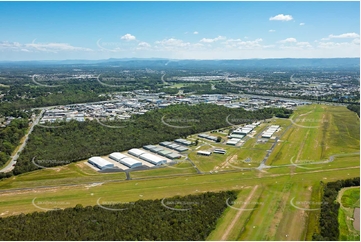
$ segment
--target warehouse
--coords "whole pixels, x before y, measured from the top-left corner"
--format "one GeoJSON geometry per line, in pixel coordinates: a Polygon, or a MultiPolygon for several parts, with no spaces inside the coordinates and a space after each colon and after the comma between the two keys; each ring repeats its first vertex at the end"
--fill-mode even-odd
{"type": "Polygon", "coordinates": [[[181,147],[181,146],[174,143],[170,144],[172,145],[168,145],[169,148],[174,149],[181,147]]]}
{"type": "Polygon", "coordinates": [[[159,165],[166,164],[167,162],[167,160],[163,158],[159,157],[149,153],[145,153],[145,152],[138,157],[146,161],[155,165],[159,165]]]}
{"type": "Polygon", "coordinates": [[[199,134],[198,137],[204,138],[209,140],[216,141],[217,141],[217,137],[211,136],[212,135],[203,134],[199,134]]]}
{"type": "Polygon", "coordinates": [[[167,147],[172,144],[172,142],[166,141],[159,143],[162,147],[163,146],[167,147]]]}
{"type": "Polygon", "coordinates": [[[182,152],[187,151],[189,149],[186,147],[180,146],[174,149],[177,150],[175,151],[182,152]]]}
{"type": "Polygon", "coordinates": [[[109,158],[110,158],[130,168],[139,167],[137,166],[142,166],[142,164],[141,162],[134,159],[118,152],[115,152],[111,154],[110,153],[109,158]]]}
{"type": "Polygon", "coordinates": [[[271,137],[273,133],[264,133],[263,135],[262,133],[262,138],[271,138],[271,137]]]}
{"type": "Polygon", "coordinates": [[[208,151],[197,151],[197,155],[199,155],[210,156],[212,152],[208,151]]]}
{"type": "Polygon", "coordinates": [[[229,140],[225,143],[228,145],[234,145],[238,144],[241,140],[242,139],[233,138],[229,140]]]}
{"type": "Polygon", "coordinates": [[[151,150],[157,147],[153,145],[146,145],[142,147],[146,150],[151,150]]]}
{"type": "Polygon", "coordinates": [[[167,157],[167,155],[173,153],[172,151],[167,150],[163,150],[159,152],[156,154],[160,154],[159,155],[167,157]]]}
{"type": "Polygon", "coordinates": [[[181,155],[180,155],[176,153],[171,153],[164,156],[168,157],[166,158],[173,159],[177,159],[181,158],[181,155]]]}
{"type": "Polygon", "coordinates": [[[141,154],[146,153],[146,152],[139,149],[134,148],[130,150],[127,152],[131,155],[136,156],[134,157],[139,157],[141,154]]]}
{"type": "Polygon", "coordinates": [[[157,153],[164,150],[165,149],[158,147],[156,147],[150,150],[151,151],[154,153],[157,153]]]}
{"type": "Polygon", "coordinates": [[[176,139],[175,142],[188,146],[191,145],[191,141],[190,141],[183,139],[176,139]]]}
{"type": "Polygon", "coordinates": [[[241,128],[243,129],[238,129],[232,132],[232,134],[236,134],[245,135],[249,134],[252,130],[251,128],[241,128]]]}
{"type": "Polygon", "coordinates": [[[229,137],[230,138],[234,138],[241,139],[245,137],[245,135],[235,134],[232,133],[229,137]]]}
{"type": "Polygon", "coordinates": [[[213,153],[224,154],[226,153],[226,151],[222,149],[215,149],[213,152],[213,153]]]}
{"type": "Polygon", "coordinates": [[[89,163],[94,166],[100,169],[101,170],[103,170],[109,168],[114,168],[114,164],[111,163],[104,159],[100,157],[91,157],[90,159],[89,157],[88,163],[89,163]]]}

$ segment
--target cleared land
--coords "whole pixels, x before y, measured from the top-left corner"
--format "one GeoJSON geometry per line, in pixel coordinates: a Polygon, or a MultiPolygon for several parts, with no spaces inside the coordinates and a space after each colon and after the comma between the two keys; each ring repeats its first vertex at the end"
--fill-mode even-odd
{"type": "MultiPolygon", "coordinates": [[[[80,164],[72,164],[59,168],[65,170],[40,170],[5,180],[0,182],[1,193],[0,216],[4,216],[35,211],[41,211],[32,204],[33,199],[44,202],[48,201],[70,207],[80,204],[84,206],[96,204],[97,199],[101,198],[108,201],[119,201],[128,202],[143,199],[159,199],[179,195],[196,194],[208,191],[233,190],[239,191],[238,199],[226,211],[218,221],[216,229],[209,235],[208,240],[222,240],[223,232],[230,227],[224,239],[229,240],[302,240],[311,238],[319,214],[320,202],[319,181],[327,182],[359,176],[360,169],[359,158],[359,119],[344,107],[312,105],[297,109],[292,120],[306,126],[321,125],[321,128],[295,126],[290,120],[274,119],[268,124],[278,124],[283,127],[279,134],[280,141],[266,163],[274,167],[269,169],[257,170],[225,169],[217,173],[191,174],[183,173],[182,169],[170,168],[171,167],[154,170],[131,172],[131,177],[135,180],[125,180],[125,173],[100,174],[87,167],[76,167],[80,164]],[[330,163],[313,164],[305,160],[322,161],[329,159],[335,155],[330,163]],[[249,197],[246,209],[241,214],[236,208],[242,208],[249,197]],[[289,162],[293,156],[295,163],[301,166],[294,166],[289,162]],[[327,117],[329,122],[313,121],[327,117]],[[304,122],[295,119],[301,115],[305,118],[304,122]],[[44,181],[47,186],[53,184],[53,187],[44,187],[44,181]],[[67,182],[76,185],[65,186],[67,182]],[[258,187],[252,195],[253,188],[258,187]]],[[[194,149],[189,153],[189,157],[201,171],[209,171],[220,165],[230,156],[241,155],[244,151],[252,153],[251,149],[261,148],[267,151],[268,145],[255,144],[255,138],[247,141],[244,147],[229,147],[226,156],[212,154],[210,157],[197,156],[194,149]]],[[[194,172],[194,168],[186,163],[180,163],[177,167],[194,172]]],[[[215,143],[207,142],[211,145],[215,146],[215,143]]],[[[199,149],[207,149],[206,145],[199,149]]]]}
{"type": "Polygon", "coordinates": [[[345,188],[340,191],[337,199],[340,204],[338,220],[339,222],[340,240],[355,241],[355,240],[360,241],[360,216],[359,212],[360,204],[360,187],[354,187],[352,188],[345,188]],[[358,214],[357,212],[358,209],[358,214]]]}

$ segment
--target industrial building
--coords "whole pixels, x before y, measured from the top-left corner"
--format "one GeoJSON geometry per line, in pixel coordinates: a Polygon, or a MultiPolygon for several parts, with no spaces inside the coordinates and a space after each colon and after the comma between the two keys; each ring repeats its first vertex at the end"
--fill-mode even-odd
{"type": "Polygon", "coordinates": [[[193,143],[192,142],[184,139],[176,139],[175,142],[178,143],[179,143],[183,145],[189,146],[193,143]]]}
{"type": "Polygon", "coordinates": [[[199,155],[210,156],[212,152],[208,151],[197,151],[197,155],[199,155]]]}
{"type": "Polygon", "coordinates": [[[134,156],[137,157],[138,157],[142,154],[146,152],[139,149],[133,148],[132,150],[131,148],[128,152],[129,154],[134,156]]]}
{"type": "Polygon", "coordinates": [[[134,148],[128,151],[129,154],[146,161],[150,163],[155,165],[159,165],[167,163],[167,160],[163,158],[156,156],[145,151],[138,149],[134,148]]]}
{"type": "Polygon", "coordinates": [[[222,149],[215,149],[213,152],[213,153],[224,154],[226,153],[226,151],[222,149]]]}
{"type": "Polygon", "coordinates": [[[140,166],[142,166],[142,163],[139,161],[132,158],[128,156],[118,152],[115,152],[111,154],[110,153],[109,158],[110,158],[130,168],[134,168],[140,166]]]}
{"type": "MultiPolygon", "coordinates": [[[[166,141],[164,142],[159,143],[160,145],[168,148],[171,149],[175,150],[179,152],[183,152],[188,150],[188,148],[184,146],[176,144],[176,143],[166,141]]],[[[186,141],[188,142],[189,142],[191,141],[186,141]]],[[[187,140],[183,140],[185,141],[187,140]]]]}
{"type": "Polygon", "coordinates": [[[274,133],[278,130],[280,126],[278,125],[274,125],[270,126],[267,130],[262,133],[262,138],[271,138],[274,133]]]}
{"type": "Polygon", "coordinates": [[[231,139],[230,139],[225,143],[228,145],[237,145],[241,140],[242,139],[233,138],[231,139]]]}
{"type": "Polygon", "coordinates": [[[144,153],[139,156],[139,158],[140,158],[146,161],[155,165],[159,165],[166,164],[167,162],[167,160],[163,158],[159,157],[149,153],[144,153]]]}
{"type": "Polygon", "coordinates": [[[181,155],[180,155],[176,153],[171,153],[164,155],[168,158],[174,160],[172,159],[177,159],[181,158],[181,155]]]}
{"type": "Polygon", "coordinates": [[[205,134],[199,134],[198,137],[203,138],[214,141],[217,141],[217,137],[205,134]]]}
{"type": "Polygon", "coordinates": [[[94,156],[96,157],[93,157],[89,158],[88,163],[89,163],[97,168],[100,168],[98,169],[103,170],[109,168],[114,168],[114,164],[113,164],[110,162],[100,157],[94,156]]]}

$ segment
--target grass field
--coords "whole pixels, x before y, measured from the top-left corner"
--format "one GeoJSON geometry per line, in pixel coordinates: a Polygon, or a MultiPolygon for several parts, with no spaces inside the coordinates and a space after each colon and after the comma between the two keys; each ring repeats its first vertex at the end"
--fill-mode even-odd
{"type": "Polygon", "coordinates": [[[130,175],[132,179],[138,178],[155,177],[163,176],[176,175],[196,174],[196,171],[191,164],[187,161],[180,161],[178,164],[167,167],[147,170],[135,171],[130,172],[130,175]]]}
{"type": "MultiPolygon", "coordinates": [[[[350,111],[343,107],[312,105],[298,108],[293,115],[293,121],[302,126],[322,125],[317,128],[301,127],[285,119],[274,119],[266,125],[278,124],[282,126],[281,131],[277,134],[280,138],[280,142],[270,156],[267,162],[272,168],[260,170],[242,170],[231,167],[220,168],[227,158],[236,157],[234,162],[251,157],[251,161],[256,161],[264,155],[274,140],[261,145],[255,142],[256,138],[250,138],[243,147],[232,147],[209,142],[198,150],[205,150],[213,146],[227,148],[227,155],[198,156],[194,146],[188,156],[204,174],[196,174],[195,170],[189,163],[183,162],[172,168],[171,167],[145,171],[134,171],[130,173],[133,180],[125,180],[125,173],[100,174],[80,162],[54,169],[41,170],[0,181],[0,216],[5,216],[42,210],[34,206],[33,200],[44,202],[50,210],[53,204],[61,204],[65,207],[73,207],[77,204],[88,205],[95,205],[98,199],[122,202],[129,202],[141,199],[158,199],[180,195],[196,194],[209,191],[232,190],[240,191],[234,204],[230,205],[217,222],[217,228],[208,236],[208,240],[309,240],[317,226],[321,196],[320,181],[327,182],[348,178],[359,177],[360,171],[359,148],[359,119],[350,111]],[[334,154],[332,163],[308,164],[307,160],[322,161],[328,159],[334,154]],[[294,166],[289,162],[293,156],[294,162],[301,166],[294,166]],[[207,173],[217,167],[219,172],[211,174],[207,173]],[[254,151],[260,151],[261,155],[254,151]]],[[[344,204],[354,204],[355,195],[345,193],[344,204]]]]}
{"type": "Polygon", "coordinates": [[[342,189],[339,193],[338,199],[340,203],[339,213],[338,216],[340,236],[339,239],[345,241],[360,241],[360,232],[355,229],[353,225],[354,213],[354,208],[360,208],[360,187],[355,188],[348,188],[342,189]]]}
{"type": "Polygon", "coordinates": [[[331,155],[344,154],[359,152],[359,134],[360,130],[359,125],[359,120],[356,119],[355,115],[344,107],[334,106],[311,105],[299,107],[290,118],[296,123],[291,126],[281,138],[275,149],[272,153],[267,162],[268,165],[278,165],[294,163],[301,163],[319,161],[323,161],[329,159],[331,155]]]}

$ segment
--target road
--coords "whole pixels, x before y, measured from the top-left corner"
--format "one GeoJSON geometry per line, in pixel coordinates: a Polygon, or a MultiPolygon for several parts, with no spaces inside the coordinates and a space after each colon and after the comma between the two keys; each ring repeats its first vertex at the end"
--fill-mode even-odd
{"type": "Polygon", "coordinates": [[[29,135],[32,133],[33,129],[39,122],[41,118],[45,111],[45,110],[46,109],[42,110],[38,116],[31,125],[28,133],[24,136],[25,138],[23,143],[21,143],[15,155],[11,157],[11,159],[10,163],[0,170],[0,172],[2,172],[4,173],[12,171],[14,169],[14,165],[16,162],[18,158],[20,153],[22,152],[25,147],[28,140],[29,135]]]}

